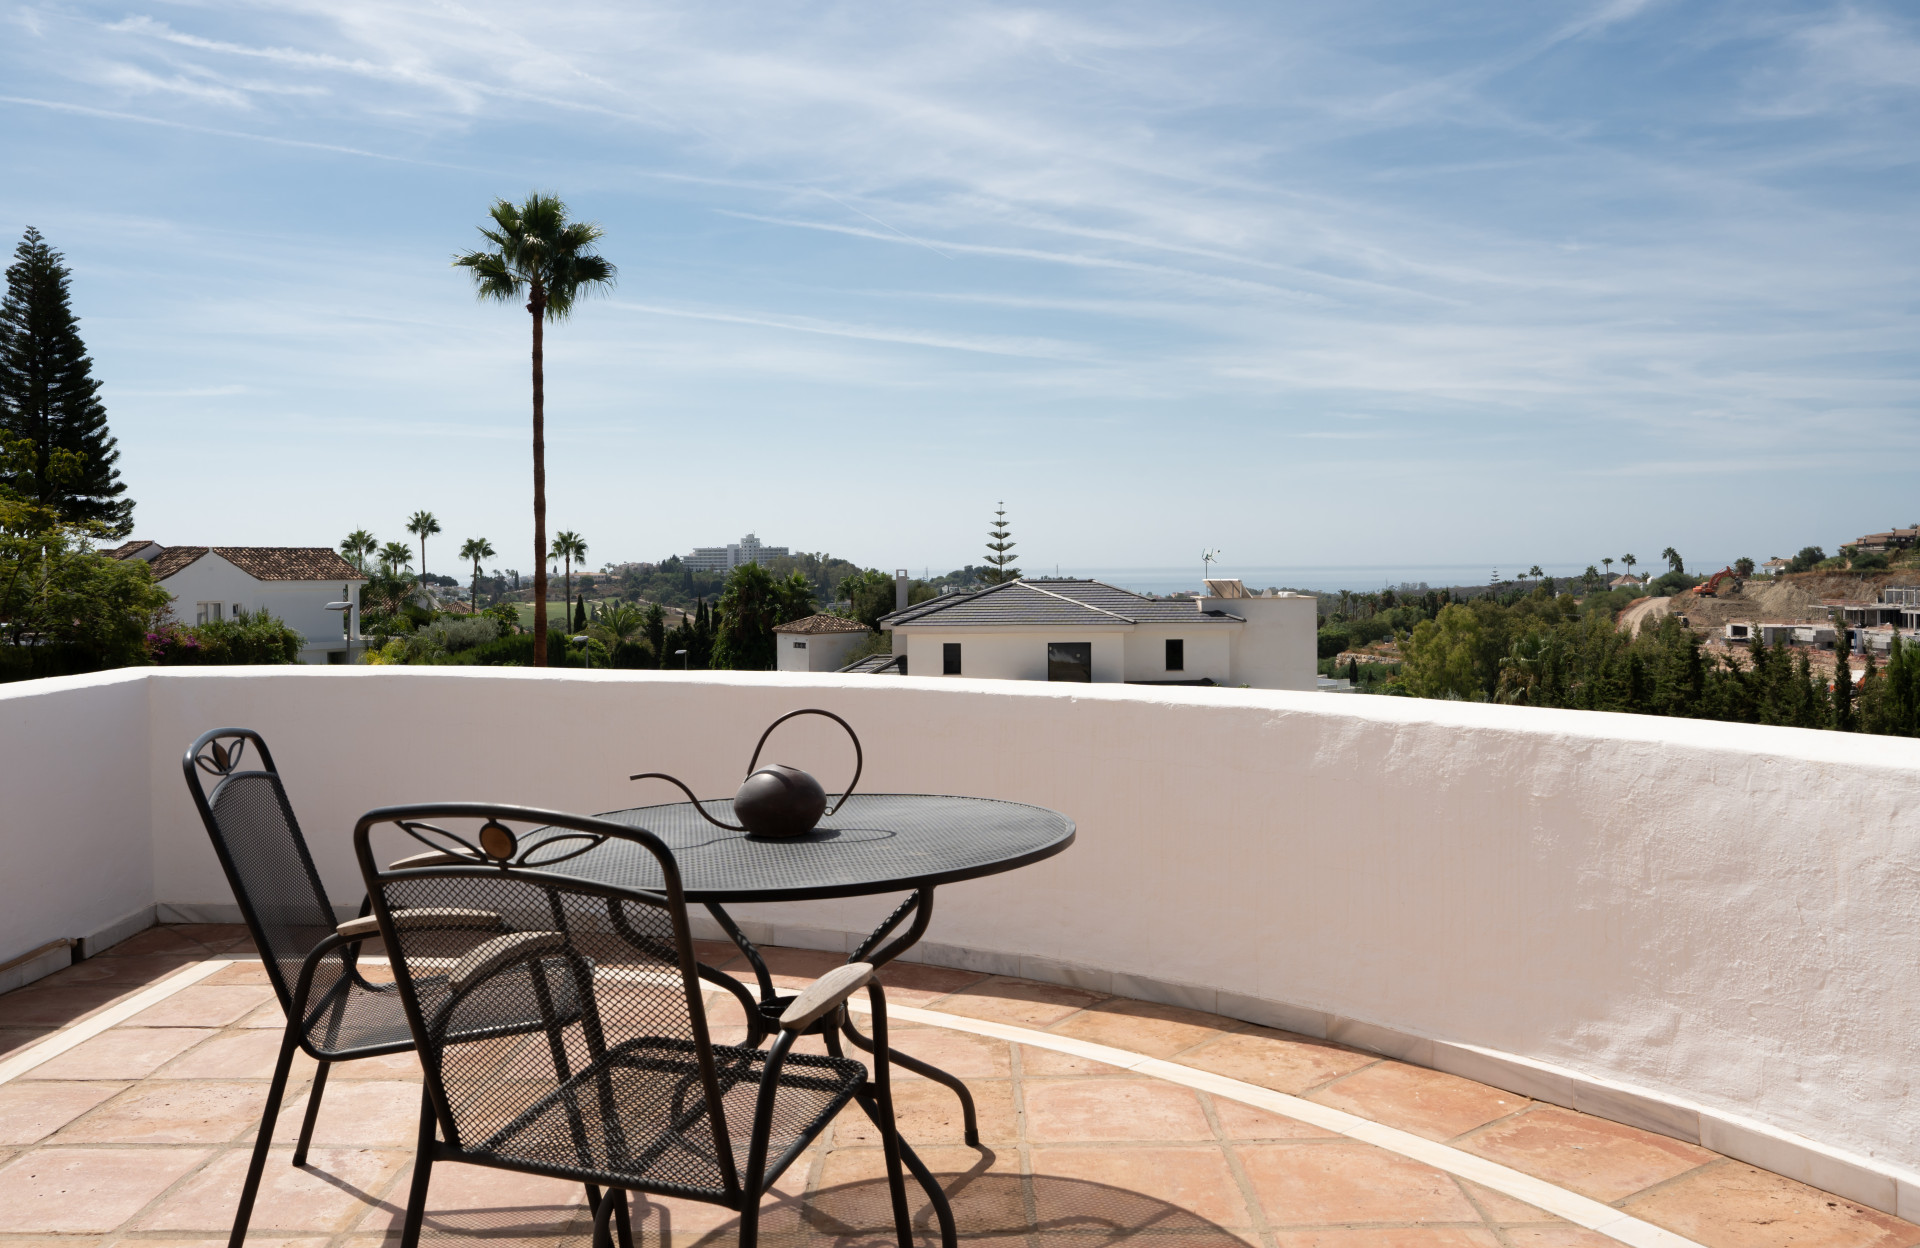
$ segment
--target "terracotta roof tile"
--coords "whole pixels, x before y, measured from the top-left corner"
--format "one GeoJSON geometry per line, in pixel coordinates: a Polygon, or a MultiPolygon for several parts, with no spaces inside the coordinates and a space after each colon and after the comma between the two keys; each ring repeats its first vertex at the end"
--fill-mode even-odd
{"type": "MultiPolygon", "coordinates": [[[[228,547],[176,546],[164,548],[150,563],[155,580],[164,580],[196,562],[210,550],[257,580],[266,581],[358,581],[367,579],[338,553],[326,547],[228,547]]],[[[155,544],[148,541],[133,541],[104,553],[113,558],[125,559],[155,544]]]]}
{"type": "Polygon", "coordinates": [[[817,614],[774,627],[774,632],[779,633],[814,635],[851,632],[864,633],[870,631],[862,622],[842,617],[824,614],[817,614]]]}

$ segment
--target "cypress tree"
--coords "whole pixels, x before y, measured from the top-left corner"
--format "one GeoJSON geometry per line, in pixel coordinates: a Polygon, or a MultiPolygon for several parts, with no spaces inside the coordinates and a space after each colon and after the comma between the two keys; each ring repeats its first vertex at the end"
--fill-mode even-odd
{"type": "Polygon", "coordinates": [[[101,521],[115,538],[131,533],[133,504],[119,478],[117,440],[109,434],[106,411],[97,394],[101,383],[91,377],[91,364],[69,303],[69,274],[62,255],[51,248],[36,230],[30,227],[16,248],[14,263],[6,269],[7,292],[0,302],[0,428],[33,442],[35,462],[32,479],[10,482],[34,500],[52,508],[66,521],[101,521]],[[60,451],[80,457],[77,471],[60,471],[51,458],[60,451]]]}
{"type": "Polygon", "coordinates": [[[1852,731],[1856,728],[1853,701],[1853,683],[1851,678],[1849,629],[1843,626],[1836,629],[1835,660],[1835,674],[1832,696],[1833,727],[1840,731],[1852,731]]]}
{"type": "Polygon", "coordinates": [[[587,616],[583,595],[576,595],[575,608],[572,621],[572,631],[576,634],[584,632],[587,627],[587,616]]]}

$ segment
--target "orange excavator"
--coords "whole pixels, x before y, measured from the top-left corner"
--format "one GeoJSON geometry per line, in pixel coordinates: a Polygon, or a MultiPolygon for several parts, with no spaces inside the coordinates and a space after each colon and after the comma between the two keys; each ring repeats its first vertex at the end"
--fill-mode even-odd
{"type": "Polygon", "coordinates": [[[1738,593],[1743,590],[1743,579],[1730,566],[1714,574],[1706,581],[1692,588],[1691,594],[1704,597],[1716,597],[1724,580],[1732,579],[1731,592],[1738,593]]]}

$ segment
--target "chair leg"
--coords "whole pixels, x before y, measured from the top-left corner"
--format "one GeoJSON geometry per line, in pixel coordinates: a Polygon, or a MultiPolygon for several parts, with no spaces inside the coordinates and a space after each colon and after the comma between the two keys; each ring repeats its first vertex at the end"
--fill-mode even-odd
{"type": "Polygon", "coordinates": [[[315,1126],[331,1063],[321,1060],[313,1081],[301,1131],[292,1159],[292,1166],[299,1167],[305,1165],[313,1131],[315,1126]]]}
{"type": "Polygon", "coordinates": [[[290,1021],[283,1037],[283,1041],[268,1091],[256,1142],[242,1190],[229,1243],[230,1248],[243,1248],[252,1210],[270,1150],[272,1137],[294,1056],[298,1050],[298,1034],[290,1021]]]}
{"type": "MultiPolygon", "coordinates": [[[[431,1098],[423,1086],[420,1118],[409,1201],[402,1232],[400,1248],[417,1248],[421,1233],[429,1187],[435,1140],[436,1120],[431,1098]]],[[[240,1248],[237,1244],[229,1248],[240,1248]]]]}
{"type": "Polygon", "coordinates": [[[612,1237],[609,1231],[609,1221],[616,1204],[613,1191],[608,1191],[601,1200],[594,1216],[591,1241],[592,1248],[612,1248],[612,1237]]]}
{"type": "Polygon", "coordinates": [[[926,1193],[934,1209],[941,1233],[942,1248],[957,1248],[957,1228],[949,1200],[930,1170],[904,1139],[900,1137],[899,1145],[904,1162],[926,1193]]]}
{"type": "Polygon", "coordinates": [[[614,1212],[614,1220],[618,1233],[619,1248],[634,1248],[633,1236],[629,1211],[629,1198],[626,1189],[616,1189],[609,1192],[609,1197],[618,1197],[614,1212]]]}
{"type": "Polygon", "coordinates": [[[758,1195],[748,1195],[742,1207],[740,1219],[740,1230],[738,1238],[738,1248],[757,1248],[760,1199],[758,1195]]]}

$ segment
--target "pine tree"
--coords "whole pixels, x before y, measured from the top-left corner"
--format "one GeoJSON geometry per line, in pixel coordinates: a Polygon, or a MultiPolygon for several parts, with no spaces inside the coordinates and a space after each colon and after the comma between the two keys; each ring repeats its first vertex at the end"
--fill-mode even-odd
{"type": "Polygon", "coordinates": [[[115,538],[131,533],[133,504],[119,478],[117,441],[109,432],[105,407],[96,396],[101,383],[91,378],[91,364],[69,303],[69,273],[61,256],[30,227],[16,249],[14,263],[6,269],[7,291],[0,305],[0,429],[32,441],[36,464],[31,479],[17,482],[34,500],[55,509],[65,521],[100,521],[115,538]],[[51,457],[59,451],[82,457],[77,474],[51,471],[51,457]]]}
{"type": "Polygon", "coordinates": [[[1014,563],[1015,556],[1011,552],[1016,543],[1010,539],[1008,524],[1005,520],[1004,501],[998,506],[986,546],[988,553],[985,560],[986,566],[981,578],[991,585],[1019,579],[1021,571],[1014,563]]]}

